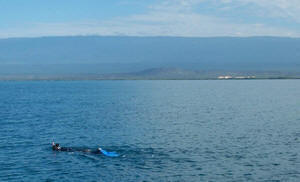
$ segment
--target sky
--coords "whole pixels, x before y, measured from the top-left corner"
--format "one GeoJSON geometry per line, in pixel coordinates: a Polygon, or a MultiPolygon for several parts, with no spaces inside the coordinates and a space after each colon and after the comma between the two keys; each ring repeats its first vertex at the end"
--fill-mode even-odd
{"type": "Polygon", "coordinates": [[[236,36],[242,37],[255,36],[273,36],[300,37],[300,0],[0,0],[0,38],[19,37],[62,36],[86,35],[139,36],[172,36],[195,37],[236,36]]]}

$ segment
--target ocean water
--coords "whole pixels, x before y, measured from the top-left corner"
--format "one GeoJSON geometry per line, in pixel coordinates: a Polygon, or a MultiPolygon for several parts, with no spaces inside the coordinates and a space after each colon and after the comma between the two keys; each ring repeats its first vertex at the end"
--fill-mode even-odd
{"type": "Polygon", "coordinates": [[[224,81],[24,81],[0,81],[0,181],[155,181],[300,181],[300,80],[228,80],[224,81]],[[61,146],[94,148],[101,147],[106,150],[119,152],[120,157],[111,158],[100,155],[78,152],[56,152],[51,150],[51,141],[59,142],[61,146]]]}

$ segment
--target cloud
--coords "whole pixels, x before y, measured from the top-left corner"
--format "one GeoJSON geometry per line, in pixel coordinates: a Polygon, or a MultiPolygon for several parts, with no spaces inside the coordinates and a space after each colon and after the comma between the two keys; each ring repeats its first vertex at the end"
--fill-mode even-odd
{"type": "Polygon", "coordinates": [[[232,4],[233,3],[238,3],[241,5],[253,5],[257,8],[252,10],[257,13],[257,15],[267,17],[280,18],[284,18],[295,23],[300,23],[300,1],[298,0],[230,0],[232,4]]]}
{"type": "Polygon", "coordinates": [[[22,37],[20,36],[30,37],[56,35],[117,35],[140,36],[173,36],[196,37],[227,36],[277,36],[300,37],[300,31],[292,29],[287,27],[270,25],[260,21],[255,22],[237,21],[231,18],[221,17],[213,13],[210,14],[197,11],[195,7],[200,6],[208,6],[212,7],[217,11],[232,11],[242,6],[255,6],[257,16],[263,16],[262,12],[268,11],[270,17],[282,17],[291,19],[298,21],[296,15],[300,13],[296,10],[300,6],[294,7],[292,6],[300,5],[300,1],[286,0],[274,0],[272,1],[262,0],[176,0],[165,0],[157,4],[150,6],[148,11],[142,14],[138,14],[125,17],[118,17],[105,20],[95,21],[56,23],[34,23],[19,31],[19,29],[9,29],[0,31],[0,37],[22,37]],[[280,13],[275,12],[280,9],[280,13]]]}
{"type": "Polygon", "coordinates": [[[250,12],[260,16],[278,17],[289,18],[295,21],[300,22],[300,0],[164,0],[163,2],[157,5],[153,6],[155,10],[156,9],[167,10],[186,10],[191,10],[195,6],[203,6],[203,4],[208,4],[212,6],[214,10],[220,10],[225,8],[226,9],[233,11],[242,7],[252,7],[250,12]]]}
{"type": "Polygon", "coordinates": [[[238,0],[239,2],[248,3],[253,3],[270,12],[275,16],[279,16],[290,17],[295,19],[299,21],[300,17],[299,18],[300,12],[300,1],[298,0],[271,0],[273,1],[267,0],[238,0]]]}

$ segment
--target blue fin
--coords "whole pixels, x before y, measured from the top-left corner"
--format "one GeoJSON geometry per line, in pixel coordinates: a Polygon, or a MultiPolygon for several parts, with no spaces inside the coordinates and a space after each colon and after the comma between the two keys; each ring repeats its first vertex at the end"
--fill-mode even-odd
{"type": "Polygon", "coordinates": [[[111,157],[117,157],[120,155],[115,152],[108,152],[105,150],[101,149],[101,152],[105,155],[111,157]]]}

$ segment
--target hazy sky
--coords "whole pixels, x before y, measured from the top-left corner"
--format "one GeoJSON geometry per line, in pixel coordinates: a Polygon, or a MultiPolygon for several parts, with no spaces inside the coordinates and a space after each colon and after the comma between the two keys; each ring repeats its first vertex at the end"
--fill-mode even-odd
{"type": "Polygon", "coordinates": [[[271,36],[279,36],[300,37],[300,0],[0,0],[0,38],[13,37],[28,37],[62,35],[124,35],[147,36],[193,36],[197,37],[218,36],[258,36],[262,35],[271,36]]]}

